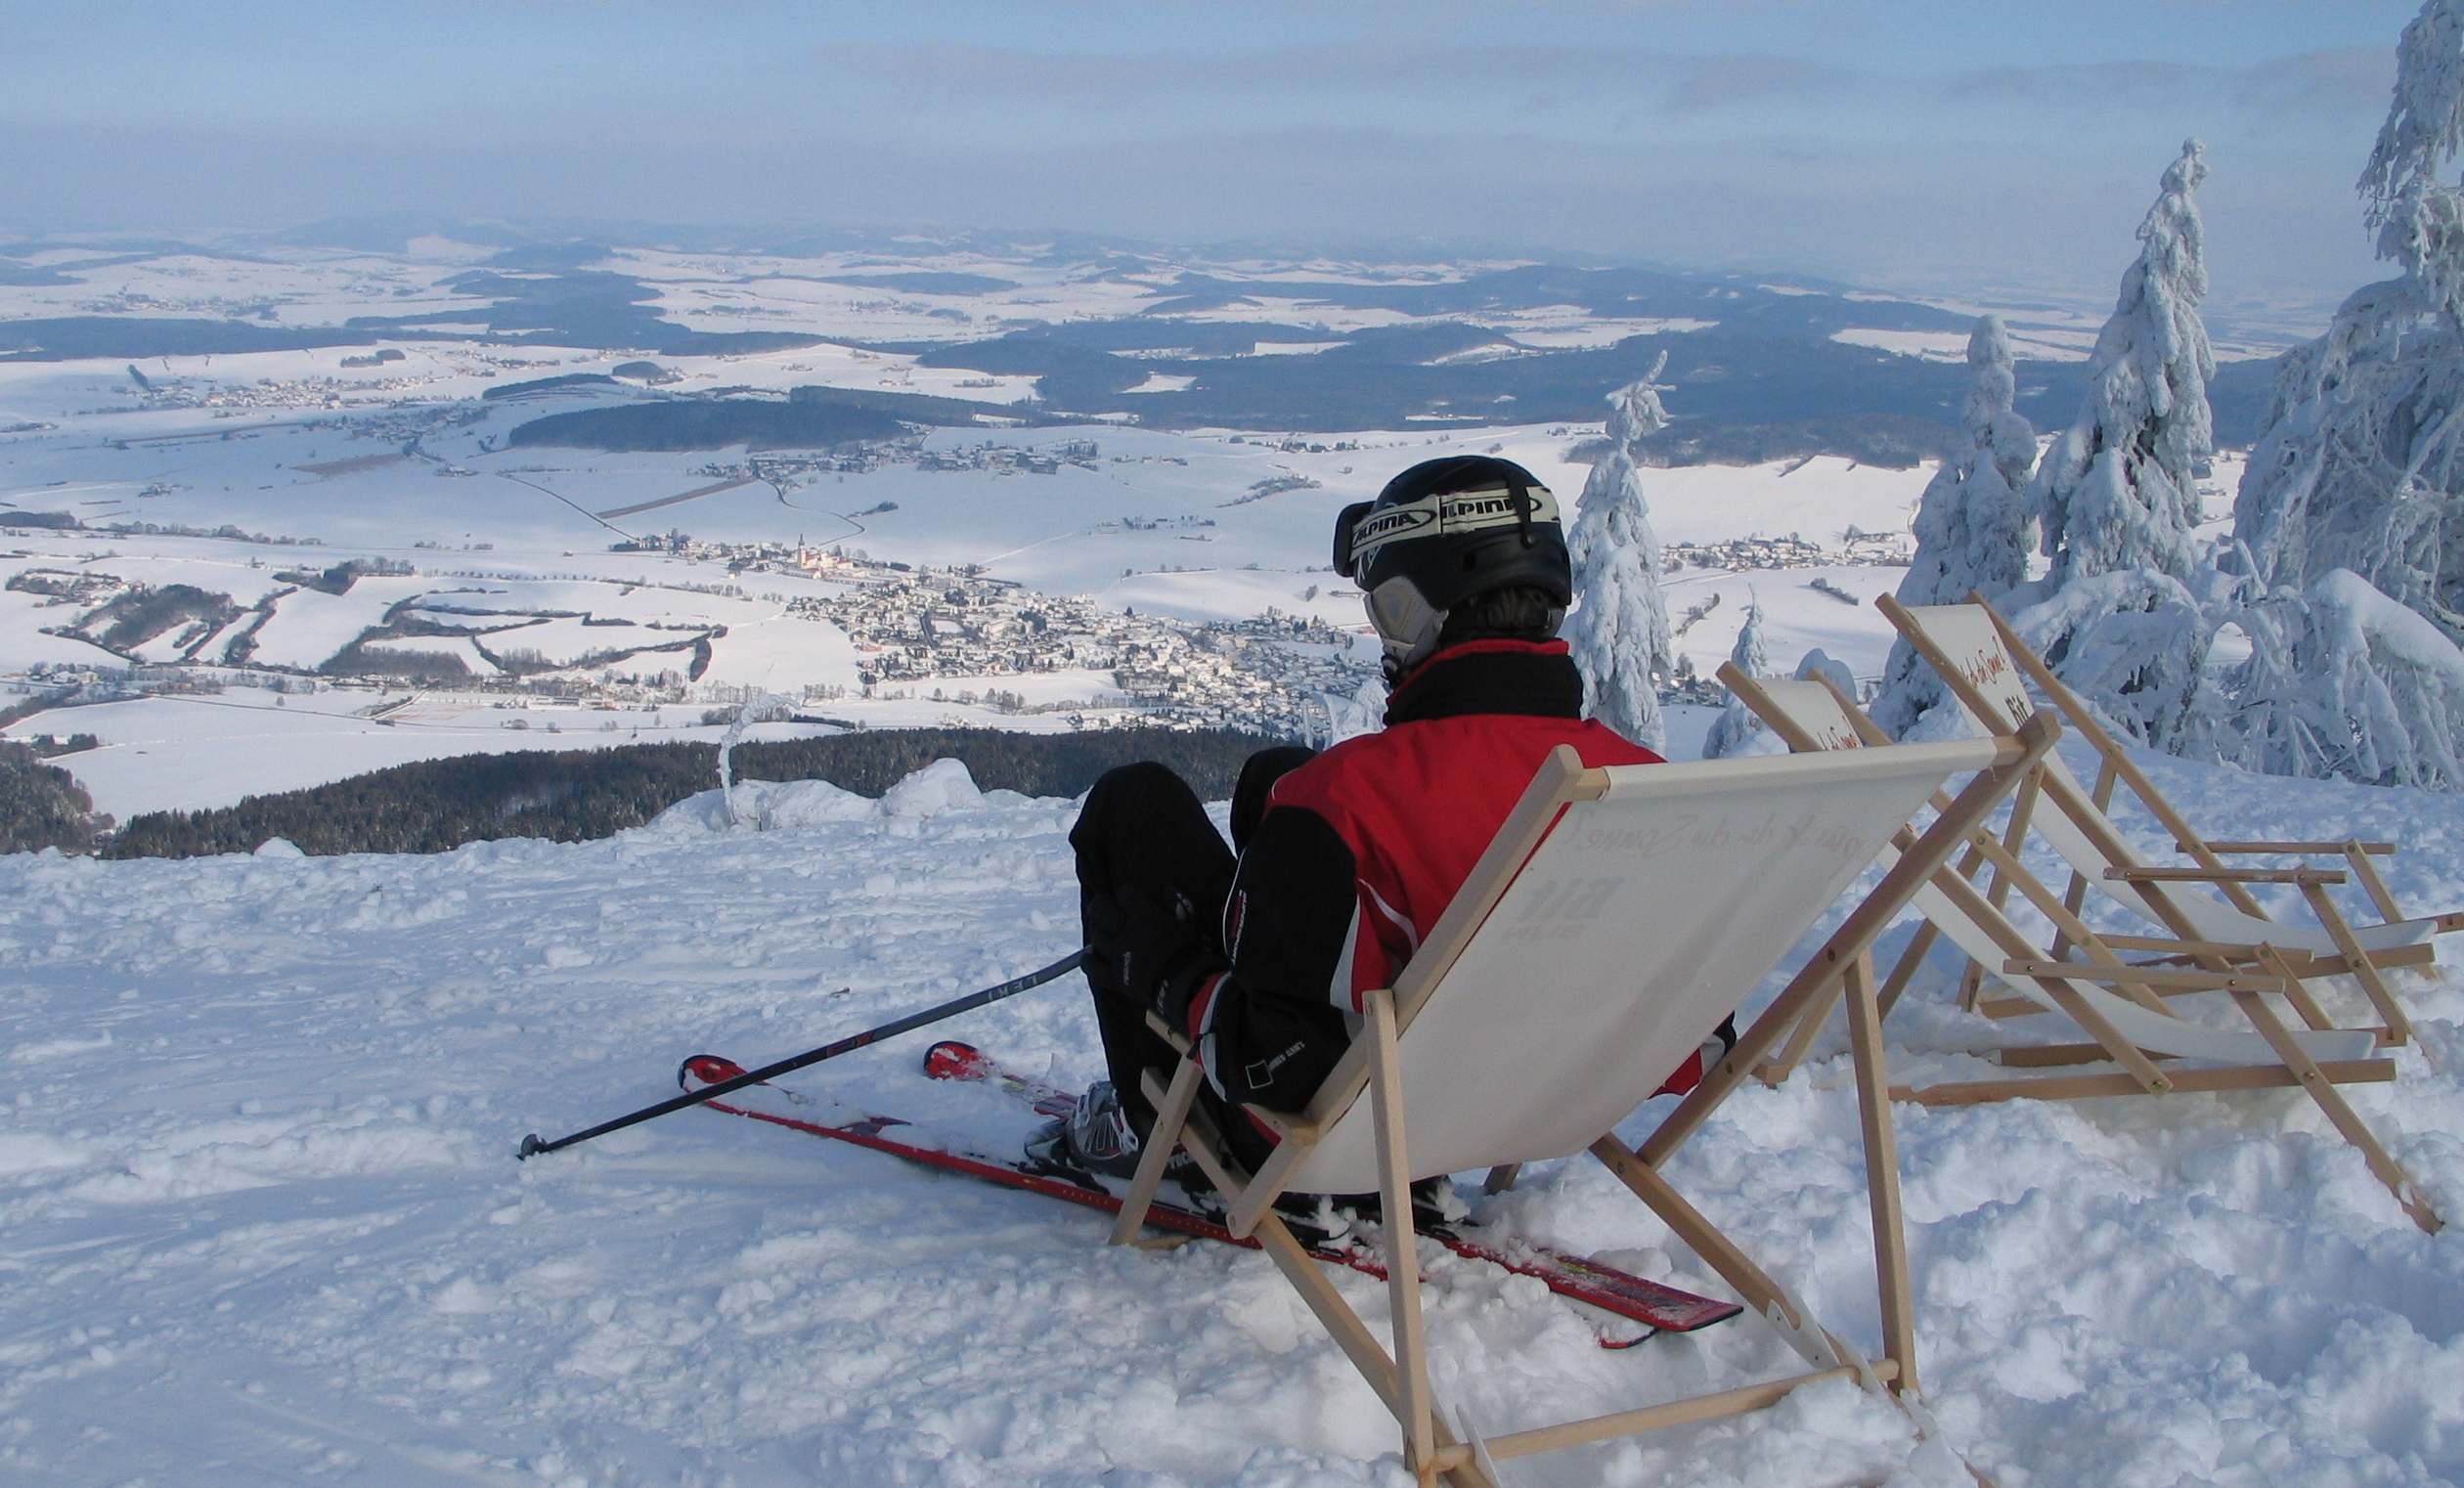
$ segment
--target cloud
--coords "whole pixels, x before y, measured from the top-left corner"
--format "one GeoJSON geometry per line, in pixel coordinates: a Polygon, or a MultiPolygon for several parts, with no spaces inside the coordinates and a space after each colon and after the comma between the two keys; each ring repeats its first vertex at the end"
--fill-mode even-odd
{"type": "Polygon", "coordinates": [[[2094,64],[2062,64],[1972,69],[1954,74],[1941,85],[1942,96],[1962,104],[1985,100],[2095,109],[2161,109],[2187,103],[2232,109],[2251,115],[2316,114],[2363,114],[2386,108],[2394,75],[2393,54],[2383,47],[2314,50],[2236,68],[2165,61],[2124,61],[2094,64]]]}
{"type": "Polygon", "coordinates": [[[2348,48],[2308,52],[2260,64],[2245,72],[2237,102],[2255,111],[2356,112],[2383,109],[2390,102],[2395,74],[2395,54],[2388,48],[2348,48]]]}
{"type": "Polygon", "coordinates": [[[1849,91],[1864,80],[1848,69],[1774,55],[1737,55],[1689,60],[1680,66],[1670,100],[1683,110],[1696,111],[1776,98],[1797,100],[1849,91]]]}
{"type": "Polygon", "coordinates": [[[991,96],[1090,108],[1143,102],[1186,107],[1301,102],[1323,111],[1343,113],[1373,103],[1413,109],[1424,124],[1494,117],[1497,100],[1559,102],[1639,97],[1689,112],[1776,98],[1801,98],[1854,87],[1859,75],[1846,69],[1775,54],[1693,54],[1628,46],[1487,45],[1389,38],[1312,45],[1211,52],[1058,49],[1029,51],[969,43],[867,44],[815,50],[814,60],[834,86],[881,88],[980,104],[991,96]]]}

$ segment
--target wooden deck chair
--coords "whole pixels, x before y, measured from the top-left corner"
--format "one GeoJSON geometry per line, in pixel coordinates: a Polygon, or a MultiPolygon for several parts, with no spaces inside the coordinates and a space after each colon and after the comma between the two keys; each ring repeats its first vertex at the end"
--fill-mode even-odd
{"type": "MultiPolygon", "coordinates": [[[[1151,1071],[1144,1085],[1159,1117],[1112,1239],[1132,1243],[1172,1150],[1185,1148],[1226,1198],[1233,1232],[1256,1237],[1400,1424],[1404,1463],[1420,1482],[1492,1488],[1504,1459],[1756,1410],[1817,1380],[1852,1379],[1896,1401],[1927,1431],[1915,1375],[1914,1333],[1881,1045],[1867,950],[1907,898],[2048,750],[2059,727],[2043,719],[2018,737],[1830,756],[1587,769],[1563,747],[1548,760],[1394,986],[1366,993],[1362,1033],[1299,1116],[1258,1113],[1280,1143],[1255,1175],[1235,1172],[1195,1098],[1202,1072],[1172,1029],[1153,1025],[1185,1053],[1167,1086],[1151,1071]],[[1600,1160],[1807,1359],[1811,1371],[1719,1393],[1480,1438],[1431,1396],[1407,1184],[1416,1179],[1584,1153],[1600,1160]],[[1977,771],[1943,817],[1794,977],[1775,1006],[1797,1007],[1843,985],[1856,1011],[1858,1080],[1883,1326],[1882,1354],[1870,1360],[1826,1330],[1613,1131],[1743,999],[1947,777],[1977,771]],[[1370,1332],[1275,1213],[1284,1194],[1381,1192],[1393,1353],[1370,1332]]],[[[1735,1089],[1733,1058],[1677,1109],[1698,1125],[1710,1085],[1735,1089]]],[[[1777,1035],[1767,1015],[1738,1046],[1751,1051],[1777,1035]]]]}
{"type": "MultiPolygon", "coordinates": [[[[2380,1018],[2382,1040],[2398,1045],[2411,1039],[2411,1023],[2382,974],[2393,967],[2427,965],[2435,958],[2435,937],[2464,929],[2464,912],[2406,918],[2371,859],[2395,852],[2389,843],[2208,841],[2181,817],[2093,714],[1978,595],[1958,605],[1906,607],[1886,594],[1875,602],[1914,649],[1935,669],[1970,719],[1989,734],[2003,734],[2035,711],[2027,685],[2032,679],[2100,756],[2096,785],[2087,789],[2059,759],[2048,757],[2015,804],[2010,844],[2033,828],[2073,869],[2063,901],[2076,913],[2090,887],[2163,934],[2153,937],[2107,935],[2113,948],[2171,956],[2210,969],[2257,965],[2264,945],[2304,980],[2350,975],[2380,1018]],[[2158,866],[2143,859],[2105,814],[2117,787],[2127,787],[2173,836],[2188,866],[2158,866]],[[2311,912],[2311,924],[2273,919],[2248,892],[2257,884],[2293,885],[2311,912]],[[2341,855],[2346,869],[2231,867],[2222,860],[2224,854],[2341,855]],[[2349,919],[2326,891],[2350,878],[2361,886],[2383,920],[2360,924],[2349,919]]],[[[2005,1016],[2014,1010],[2006,1003],[1982,1009],[2005,1016]]],[[[1999,904],[2005,890],[1999,885],[1990,891],[1999,904]]]]}
{"type": "MultiPolygon", "coordinates": [[[[2257,967],[2217,970],[2131,964],[2026,867],[1990,829],[1982,829],[1970,848],[2053,923],[2070,957],[2039,949],[1960,869],[1946,862],[1911,899],[1928,925],[2037,1013],[2060,1015],[2090,1036],[2085,1043],[1977,1051],[2014,1068],[2047,1068],[2106,1061],[2121,1068],[2109,1073],[2046,1075],[1893,1089],[1892,1097],[1929,1105],[1967,1105],[2021,1098],[2063,1099],[2293,1086],[2305,1089],[2421,1228],[2435,1234],[2442,1224],[2424,1197],[2335,1088],[2338,1084],[2393,1080],[2393,1061],[2375,1057],[2377,1029],[2333,1029],[2281,955],[2262,944],[2257,967]],[[2160,993],[2221,992],[2230,996],[2250,1026],[2246,1030],[2212,1028],[2182,1019],[2160,993]],[[2291,1029],[2266,999],[2284,996],[2310,1028],[2291,1029]]],[[[1734,693],[1799,753],[1903,748],[1827,681],[1756,679],[1728,665],[1718,674],[1734,693]]],[[[1811,1005],[1790,1038],[1784,1064],[1793,1065],[1829,1010],[1827,1002],[1811,1005]]],[[[1903,829],[1885,858],[1914,840],[1903,829]]]]}

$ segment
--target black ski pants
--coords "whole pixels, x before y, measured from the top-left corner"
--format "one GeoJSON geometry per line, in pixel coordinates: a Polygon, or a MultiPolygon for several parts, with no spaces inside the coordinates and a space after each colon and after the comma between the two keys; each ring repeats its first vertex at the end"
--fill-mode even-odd
{"type": "MultiPolygon", "coordinates": [[[[1267,794],[1276,779],[1312,757],[1314,752],[1295,745],[1262,750],[1246,762],[1234,793],[1230,846],[1214,828],[1193,789],[1169,767],[1151,762],[1116,767],[1096,781],[1071,833],[1082,906],[1123,885],[1136,885],[1166,903],[1175,893],[1194,906],[1197,923],[1213,939],[1233,883],[1237,857],[1265,810],[1267,794]]],[[[1119,985],[1104,984],[1108,969],[1090,962],[1085,968],[1109,1072],[1124,1111],[1143,1139],[1154,1124],[1155,1113],[1140,1087],[1140,1074],[1151,1068],[1168,1080],[1179,1056],[1145,1024],[1145,1014],[1119,985]]],[[[1202,1084],[1200,1099],[1237,1160],[1254,1171],[1272,1146],[1245,1116],[1202,1084]]]]}

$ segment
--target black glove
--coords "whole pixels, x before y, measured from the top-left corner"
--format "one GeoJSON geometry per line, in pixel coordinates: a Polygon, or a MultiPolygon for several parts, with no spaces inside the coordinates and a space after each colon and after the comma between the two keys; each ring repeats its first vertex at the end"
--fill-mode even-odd
{"type": "Polygon", "coordinates": [[[1195,908],[1183,895],[1131,886],[1110,896],[1090,895],[1081,905],[1088,946],[1093,958],[1104,963],[1109,976],[1096,981],[1099,986],[1107,983],[1138,1007],[1156,1009],[1176,1028],[1182,1027],[1189,1002],[1205,980],[1227,965],[1209,928],[1199,924],[1195,908]]]}

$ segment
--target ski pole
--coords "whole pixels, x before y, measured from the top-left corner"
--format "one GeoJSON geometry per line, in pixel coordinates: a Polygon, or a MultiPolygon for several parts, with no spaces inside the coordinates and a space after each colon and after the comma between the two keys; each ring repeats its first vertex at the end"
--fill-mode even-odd
{"type": "Polygon", "coordinates": [[[1078,968],[1089,955],[1083,947],[1043,968],[1021,977],[904,1017],[707,1087],[679,1096],[552,1141],[543,1141],[535,1132],[525,1136],[516,1151],[517,1160],[568,1147],[865,1047],[881,1040],[947,1019],[1046,984],[1078,968]]]}

